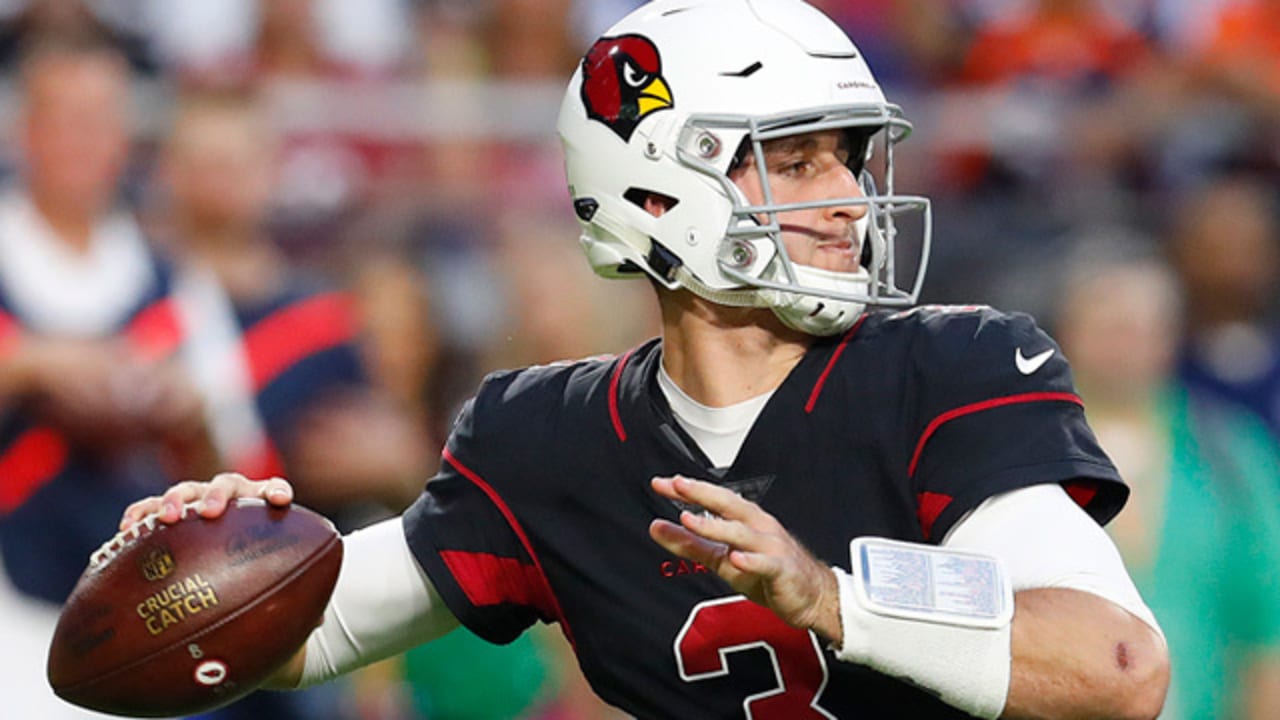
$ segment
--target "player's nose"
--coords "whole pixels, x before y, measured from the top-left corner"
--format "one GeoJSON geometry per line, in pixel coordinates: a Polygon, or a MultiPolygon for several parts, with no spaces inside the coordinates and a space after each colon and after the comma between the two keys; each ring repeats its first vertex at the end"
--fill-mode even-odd
{"type": "Polygon", "coordinates": [[[844,200],[824,208],[824,217],[830,221],[836,222],[855,223],[868,215],[869,209],[865,194],[853,170],[841,164],[827,173],[823,189],[823,200],[844,200]]]}

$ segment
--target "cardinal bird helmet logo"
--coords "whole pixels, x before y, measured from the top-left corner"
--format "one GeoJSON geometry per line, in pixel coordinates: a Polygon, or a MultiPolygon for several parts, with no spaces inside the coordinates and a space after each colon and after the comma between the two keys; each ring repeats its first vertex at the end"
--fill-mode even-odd
{"type": "Polygon", "coordinates": [[[661,74],[661,61],[657,48],[651,40],[640,35],[631,34],[598,40],[583,58],[581,96],[589,117],[606,125],[625,141],[629,141],[636,127],[641,120],[652,113],[673,107],[674,101],[671,92],[661,74]]]}

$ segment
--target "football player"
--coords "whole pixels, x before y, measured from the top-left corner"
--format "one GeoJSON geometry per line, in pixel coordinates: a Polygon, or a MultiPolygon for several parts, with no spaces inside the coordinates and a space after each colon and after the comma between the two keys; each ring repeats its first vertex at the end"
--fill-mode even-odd
{"type": "MultiPolygon", "coordinates": [[[[856,47],[831,20],[799,0],[657,0],[628,15],[590,48],[565,94],[559,125],[582,247],[597,273],[653,283],[662,312],[662,336],[620,356],[492,374],[460,415],[444,453],[443,468],[403,517],[349,535],[342,572],[323,623],[276,681],[283,686],[318,682],[464,625],[493,643],[510,641],[538,621],[559,623],[596,693],[629,713],[644,718],[1154,717],[1162,706],[1169,671],[1164,639],[1101,526],[1121,509],[1128,491],[1088,428],[1060,348],[1027,317],[980,308],[915,308],[929,243],[929,202],[894,189],[893,152],[911,129],[898,107],[888,103],[856,47]]],[[[122,522],[127,527],[149,513],[174,522],[187,502],[215,517],[233,496],[252,495],[287,504],[290,485],[225,474],[208,483],[189,483],[131,506],[122,522]]]]}

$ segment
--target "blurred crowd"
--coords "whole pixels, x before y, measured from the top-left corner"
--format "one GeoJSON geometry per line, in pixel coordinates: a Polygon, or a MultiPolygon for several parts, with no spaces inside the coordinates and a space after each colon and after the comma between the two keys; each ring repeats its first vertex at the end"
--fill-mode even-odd
{"type": "MultiPolygon", "coordinates": [[[[0,646],[36,648],[30,654],[0,653],[0,690],[30,689],[31,717],[85,716],[40,697],[46,628],[93,548],[112,533],[123,503],[173,482],[227,468],[290,477],[302,501],[350,529],[404,508],[431,474],[452,415],[488,370],[624,350],[658,330],[648,285],[597,280],[579,254],[553,126],[564,84],[586,46],[637,0],[1,0],[0,5],[0,555],[0,646]]],[[[1098,436],[1134,490],[1130,504],[1110,529],[1170,641],[1174,677],[1167,717],[1280,717],[1280,291],[1280,0],[812,0],[848,30],[916,132],[897,154],[897,185],[934,199],[933,254],[923,301],[981,303],[1034,314],[1063,344],[1098,436]]],[[[554,628],[494,650],[460,630],[442,641],[328,687],[297,694],[260,693],[209,718],[475,719],[519,717],[576,720],[613,716],[592,699],[554,628]]]]}

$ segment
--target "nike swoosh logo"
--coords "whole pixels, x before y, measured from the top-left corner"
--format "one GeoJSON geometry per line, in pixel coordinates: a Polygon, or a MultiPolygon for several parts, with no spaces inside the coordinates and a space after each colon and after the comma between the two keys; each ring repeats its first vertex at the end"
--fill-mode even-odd
{"type": "Polygon", "coordinates": [[[1031,375],[1040,369],[1051,357],[1054,354],[1055,350],[1051,348],[1044,351],[1029,358],[1025,357],[1021,348],[1017,348],[1015,355],[1015,363],[1019,372],[1024,375],[1031,375]]]}

